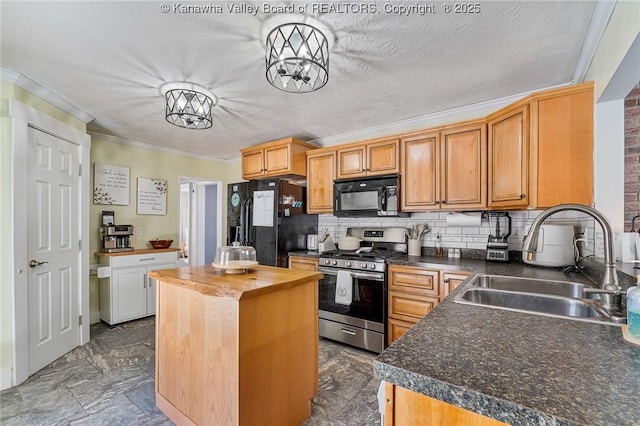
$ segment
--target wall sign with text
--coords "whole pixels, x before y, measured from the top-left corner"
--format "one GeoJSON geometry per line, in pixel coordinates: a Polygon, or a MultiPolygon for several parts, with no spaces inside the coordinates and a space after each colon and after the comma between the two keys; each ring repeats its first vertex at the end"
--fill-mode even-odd
{"type": "Polygon", "coordinates": [[[125,167],[96,163],[94,165],[94,190],[93,192],[94,204],[111,205],[129,205],[129,181],[130,169],[125,167]]]}
{"type": "Polygon", "coordinates": [[[137,180],[137,214],[144,215],[166,215],[167,185],[167,180],[150,178],[139,177],[137,180]]]}

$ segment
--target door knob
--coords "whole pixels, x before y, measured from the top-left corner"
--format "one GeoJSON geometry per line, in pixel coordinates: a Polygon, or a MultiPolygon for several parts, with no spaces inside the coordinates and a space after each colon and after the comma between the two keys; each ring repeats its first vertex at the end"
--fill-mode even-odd
{"type": "Polygon", "coordinates": [[[33,259],[29,262],[29,266],[32,268],[36,267],[37,266],[41,265],[45,263],[49,263],[48,261],[44,261],[40,262],[34,259],[33,259]]]}

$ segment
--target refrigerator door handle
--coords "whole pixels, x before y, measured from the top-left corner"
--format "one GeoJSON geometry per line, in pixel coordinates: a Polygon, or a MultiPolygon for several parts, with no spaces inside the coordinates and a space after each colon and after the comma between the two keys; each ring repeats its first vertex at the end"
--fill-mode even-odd
{"type": "Polygon", "coordinates": [[[252,206],[253,202],[252,198],[248,198],[247,200],[246,221],[246,245],[253,246],[253,242],[252,223],[252,216],[251,218],[252,206]]]}

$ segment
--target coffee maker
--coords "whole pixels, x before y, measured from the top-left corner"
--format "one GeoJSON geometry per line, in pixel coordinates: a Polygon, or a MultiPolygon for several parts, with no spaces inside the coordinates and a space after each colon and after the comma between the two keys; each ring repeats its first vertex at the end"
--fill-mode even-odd
{"type": "Polygon", "coordinates": [[[488,238],[486,258],[487,261],[509,262],[508,239],[511,233],[511,218],[508,212],[488,212],[489,227],[491,228],[495,225],[495,233],[490,235],[488,238]]]}
{"type": "Polygon", "coordinates": [[[130,238],[134,233],[132,225],[115,225],[115,215],[113,211],[103,211],[100,230],[102,246],[102,252],[111,253],[133,251],[130,238]]]}

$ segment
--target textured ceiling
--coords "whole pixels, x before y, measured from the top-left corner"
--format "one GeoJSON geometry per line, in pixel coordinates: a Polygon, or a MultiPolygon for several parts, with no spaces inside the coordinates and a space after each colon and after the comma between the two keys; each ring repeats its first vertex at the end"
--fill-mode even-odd
{"type": "MultiPolygon", "coordinates": [[[[309,141],[569,82],[577,62],[595,6],[595,1],[481,1],[479,14],[442,13],[442,2],[433,2],[435,13],[403,15],[385,12],[385,4],[409,6],[423,2],[376,2],[377,13],[333,12],[312,15],[333,34],[328,84],[317,92],[293,95],[273,88],[265,79],[264,42],[266,33],[279,21],[304,19],[299,16],[263,12],[264,2],[237,2],[166,2],[170,11],[163,14],[160,2],[77,2],[1,2],[1,67],[24,75],[96,117],[87,129],[106,134],[223,159],[238,157],[238,148],[293,135],[309,141]],[[186,80],[207,87],[219,97],[211,130],[186,130],[171,125],[164,120],[164,100],[159,89],[164,83],[186,80]],[[223,13],[180,13],[180,5],[212,5],[222,6],[223,13]],[[229,12],[227,6],[254,5],[260,9],[258,14],[229,12]]],[[[294,1],[278,4],[310,8],[320,2],[294,1]]],[[[359,7],[368,3],[341,3],[359,7]]]]}

